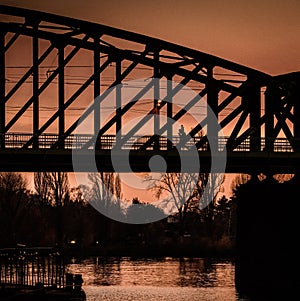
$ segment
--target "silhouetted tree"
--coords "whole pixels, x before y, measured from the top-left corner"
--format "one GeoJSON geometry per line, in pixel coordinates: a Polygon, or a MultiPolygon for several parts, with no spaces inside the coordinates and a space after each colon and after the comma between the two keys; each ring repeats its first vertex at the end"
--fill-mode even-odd
{"type": "Polygon", "coordinates": [[[126,213],[127,219],[128,217],[129,222],[137,224],[145,224],[153,221],[154,220],[160,220],[166,217],[165,213],[161,209],[154,205],[150,203],[146,203],[142,202],[137,198],[133,198],[132,203],[127,209],[126,213]]]}
{"type": "Polygon", "coordinates": [[[145,179],[149,182],[149,187],[154,190],[157,198],[165,197],[162,201],[161,202],[161,206],[165,209],[166,213],[177,211],[179,219],[181,234],[184,230],[187,213],[192,212],[203,216],[204,220],[212,219],[214,202],[219,191],[220,187],[224,180],[223,176],[215,173],[202,173],[198,174],[194,173],[166,173],[157,179],[150,176],[145,179]],[[168,197],[164,196],[167,192],[168,197]]]}
{"type": "Polygon", "coordinates": [[[215,232],[218,237],[227,236],[231,238],[235,237],[236,219],[236,204],[235,200],[231,198],[230,199],[226,198],[223,194],[223,196],[217,200],[215,207],[215,224],[216,228],[215,232]]]}
{"type": "Polygon", "coordinates": [[[51,205],[52,201],[52,187],[50,173],[44,172],[35,172],[34,175],[34,186],[37,198],[41,204],[42,205],[51,205]]]}
{"type": "Polygon", "coordinates": [[[222,174],[214,173],[206,173],[201,175],[201,181],[198,181],[197,186],[197,190],[198,198],[200,198],[199,204],[201,209],[201,215],[203,219],[210,222],[213,218],[217,200],[218,199],[218,195],[221,190],[221,186],[224,181],[224,177],[222,174]]]}
{"type": "Polygon", "coordinates": [[[77,187],[72,187],[69,192],[69,201],[65,203],[63,209],[64,223],[64,227],[65,241],[68,242],[72,241],[76,241],[76,245],[81,247],[86,246],[92,244],[94,237],[94,230],[95,232],[94,223],[94,217],[92,209],[84,197],[84,191],[86,187],[81,185],[77,187]]]}
{"type": "Polygon", "coordinates": [[[27,182],[25,178],[19,173],[11,172],[2,172],[0,175],[0,199],[1,221],[1,227],[2,231],[6,234],[6,241],[12,243],[16,243],[17,237],[17,226],[21,221],[23,217],[24,210],[28,207],[30,201],[29,194],[27,187],[27,182]]]}
{"type": "Polygon", "coordinates": [[[238,175],[232,180],[231,185],[231,189],[234,194],[236,188],[243,184],[246,184],[251,178],[252,177],[248,174],[240,174],[238,175]]]}
{"type": "Polygon", "coordinates": [[[158,199],[162,198],[164,200],[160,200],[161,206],[168,215],[177,211],[179,219],[181,225],[183,225],[186,212],[192,200],[196,197],[197,191],[195,184],[198,180],[198,174],[192,173],[164,173],[166,174],[161,174],[159,178],[155,178],[150,176],[145,179],[149,182],[149,188],[154,190],[156,198],[158,199]]]}
{"type": "Polygon", "coordinates": [[[64,240],[63,237],[63,219],[62,208],[69,199],[69,184],[68,177],[67,173],[63,172],[44,172],[40,173],[35,173],[34,178],[35,189],[39,198],[41,202],[45,202],[49,203],[56,208],[56,240],[58,245],[62,245],[64,240]]]}
{"type": "Polygon", "coordinates": [[[38,172],[34,174],[34,184],[36,193],[40,201],[45,204],[49,204],[55,207],[62,207],[65,202],[69,200],[69,184],[68,177],[67,173],[63,172],[38,172]]]}
{"type": "Polygon", "coordinates": [[[112,172],[108,173],[101,172],[99,173],[89,173],[88,177],[90,184],[85,191],[85,198],[100,212],[107,212],[110,210],[114,210],[115,213],[118,214],[120,210],[121,188],[121,184],[120,179],[118,174],[112,172]]]}
{"type": "Polygon", "coordinates": [[[87,201],[99,212],[103,215],[101,219],[99,215],[97,223],[97,231],[96,236],[100,236],[103,241],[105,232],[105,239],[111,240],[117,233],[116,227],[116,223],[109,218],[122,219],[123,215],[122,209],[120,203],[122,195],[121,190],[121,184],[120,179],[118,174],[113,172],[109,173],[99,172],[101,173],[89,173],[88,178],[90,182],[88,186],[85,189],[84,196],[87,201]]]}

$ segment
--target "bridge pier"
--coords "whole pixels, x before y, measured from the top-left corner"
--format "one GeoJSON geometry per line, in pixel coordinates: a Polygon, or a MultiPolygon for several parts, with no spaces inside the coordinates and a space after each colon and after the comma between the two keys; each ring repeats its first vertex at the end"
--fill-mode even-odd
{"type": "Polygon", "coordinates": [[[300,281],[294,270],[299,256],[299,247],[297,247],[298,234],[296,224],[297,217],[295,208],[296,203],[299,198],[297,191],[300,183],[300,176],[298,175],[291,180],[282,184],[277,183],[271,175],[265,181],[259,181],[255,176],[245,185],[239,191],[237,215],[237,228],[236,271],[235,280],[238,293],[254,299],[252,300],[261,300],[258,298],[278,298],[280,295],[285,301],[288,295],[292,295],[293,290],[299,287],[300,281]]]}

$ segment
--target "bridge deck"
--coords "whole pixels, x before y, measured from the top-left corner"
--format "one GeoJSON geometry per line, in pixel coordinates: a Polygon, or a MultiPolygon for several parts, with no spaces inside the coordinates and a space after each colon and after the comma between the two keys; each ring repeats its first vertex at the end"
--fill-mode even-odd
{"type": "MultiPolygon", "coordinates": [[[[85,163],[88,157],[95,157],[98,171],[110,172],[114,170],[111,158],[111,150],[115,144],[116,140],[115,136],[111,135],[102,136],[98,141],[98,146],[94,150],[94,146],[84,147],[93,137],[92,135],[68,136],[64,142],[64,148],[53,148],[59,136],[47,134],[39,136],[39,148],[37,149],[23,147],[31,135],[21,134],[10,134],[5,137],[5,148],[0,149],[0,169],[3,171],[21,171],[25,172],[44,171],[54,171],[56,170],[74,172],[72,153],[76,152],[76,158],[80,171],[85,172],[93,171],[85,163]]],[[[272,172],[281,173],[292,173],[300,171],[300,164],[294,164],[300,160],[300,152],[294,152],[290,145],[288,140],[283,138],[277,138],[274,143],[274,149],[272,152],[264,151],[264,138],[261,142],[261,150],[256,152],[250,151],[250,141],[246,140],[232,151],[227,150],[226,159],[226,168],[225,172],[230,173],[272,172]]],[[[146,136],[140,137],[134,136],[115,153],[119,162],[128,162],[128,149],[130,156],[129,160],[131,167],[134,172],[149,172],[149,162],[150,158],[156,155],[162,156],[165,160],[168,167],[167,171],[172,172],[177,172],[181,170],[181,158],[176,148],[168,149],[166,138],[160,136],[160,142],[157,147],[153,144],[143,150],[140,149],[150,136],[146,136]],[[132,141],[138,141],[134,145],[132,141]]],[[[208,149],[206,143],[198,149],[201,172],[210,172],[211,166],[211,153],[208,149]]],[[[219,139],[219,151],[220,158],[225,154],[222,152],[229,138],[223,137],[219,139]]],[[[117,172],[128,172],[125,165],[121,163],[118,168],[117,172]]],[[[189,156],[189,150],[182,150],[181,156],[189,156]]],[[[190,146],[201,138],[197,137],[195,141],[190,141],[186,144],[190,146]]],[[[179,143],[179,137],[174,137],[173,142],[179,143]]],[[[222,170],[216,169],[215,172],[222,172],[222,170]]],[[[193,170],[193,162],[191,162],[191,170],[193,170]]]]}

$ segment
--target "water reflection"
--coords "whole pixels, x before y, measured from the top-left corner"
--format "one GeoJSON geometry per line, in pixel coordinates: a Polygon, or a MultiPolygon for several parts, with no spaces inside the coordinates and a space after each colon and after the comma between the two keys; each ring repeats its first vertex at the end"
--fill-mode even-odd
{"type": "Polygon", "coordinates": [[[104,257],[94,257],[79,261],[74,258],[67,266],[67,271],[73,273],[82,273],[84,281],[83,287],[86,293],[88,301],[113,301],[128,300],[151,301],[181,301],[185,300],[194,301],[227,301],[248,300],[238,298],[235,290],[234,273],[234,263],[230,260],[226,260],[202,258],[172,258],[168,257],[160,258],[105,257],[104,257]]]}
{"type": "Polygon", "coordinates": [[[228,261],[219,261],[208,259],[196,259],[198,260],[188,258],[188,259],[183,258],[179,260],[179,279],[178,286],[206,287],[227,287],[234,286],[234,267],[232,262],[228,261]]]}
{"type": "Polygon", "coordinates": [[[234,265],[232,261],[228,260],[220,260],[197,258],[147,258],[113,257],[104,258],[100,257],[96,257],[70,263],[67,267],[67,271],[75,273],[83,273],[84,285],[103,286],[135,286],[174,287],[234,287],[234,265]]]}

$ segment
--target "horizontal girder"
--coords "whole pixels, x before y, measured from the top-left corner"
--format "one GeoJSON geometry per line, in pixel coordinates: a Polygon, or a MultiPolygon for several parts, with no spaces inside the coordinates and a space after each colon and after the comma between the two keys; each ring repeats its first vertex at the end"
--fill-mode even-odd
{"type": "MultiPolygon", "coordinates": [[[[57,171],[74,172],[74,167],[72,159],[72,150],[56,150],[42,149],[36,150],[12,149],[0,150],[0,171],[36,172],[41,171],[57,171]]],[[[214,169],[214,173],[253,173],[257,174],[296,173],[300,173],[300,164],[294,164],[300,160],[300,153],[285,153],[245,152],[228,152],[226,168],[214,169]]],[[[133,172],[181,172],[180,158],[176,152],[164,151],[139,151],[130,152],[130,165],[133,172]],[[157,155],[161,156],[165,159],[167,166],[167,170],[158,168],[150,170],[149,166],[149,162],[152,157],[157,155]]],[[[98,172],[116,172],[111,160],[111,152],[108,150],[97,151],[87,150],[82,150],[77,155],[79,162],[85,162],[90,156],[94,156],[98,172]]],[[[211,156],[210,152],[199,152],[200,167],[200,172],[211,172],[211,156]]],[[[119,152],[114,159],[120,162],[127,162],[128,158],[128,152],[123,150],[119,152]]],[[[95,172],[95,169],[91,168],[85,164],[77,164],[77,168],[75,172],[95,172]]],[[[126,166],[119,165],[117,172],[129,172],[126,166]]],[[[195,169],[192,161],[188,171],[198,173],[199,169],[195,169]]]]}

